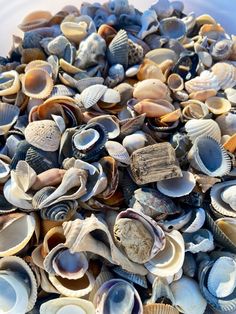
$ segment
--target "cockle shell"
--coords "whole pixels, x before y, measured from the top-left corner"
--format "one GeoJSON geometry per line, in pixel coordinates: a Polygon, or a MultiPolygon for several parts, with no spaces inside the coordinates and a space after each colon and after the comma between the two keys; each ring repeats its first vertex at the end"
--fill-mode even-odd
{"type": "Polygon", "coordinates": [[[0,102],[0,135],[3,135],[8,133],[8,132],[11,128],[16,122],[18,118],[20,113],[20,109],[16,106],[11,105],[6,103],[0,102]]]}
{"type": "Polygon", "coordinates": [[[203,225],[205,221],[206,216],[205,211],[203,208],[197,208],[192,211],[192,216],[190,220],[182,229],[185,233],[190,233],[198,231],[203,225]]]}
{"type": "Polygon", "coordinates": [[[183,237],[185,242],[185,251],[188,252],[195,253],[212,251],[215,248],[213,235],[209,230],[205,229],[199,229],[199,230],[192,233],[183,233],[183,237]]]}
{"type": "Polygon", "coordinates": [[[220,89],[224,90],[228,88],[231,88],[235,86],[236,73],[236,69],[235,66],[229,63],[225,62],[217,62],[211,69],[211,71],[217,79],[219,83],[220,89]]]}
{"type": "Polygon", "coordinates": [[[204,118],[209,114],[209,110],[206,104],[198,100],[196,100],[192,99],[194,100],[189,100],[181,103],[181,107],[182,105],[184,108],[182,113],[185,119],[189,120],[194,119],[200,119],[204,118]]]}
{"type": "Polygon", "coordinates": [[[178,314],[179,312],[172,306],[167,304],[157,303],[156,304],[152,304],[144,305],[143,309],[143,313],[146,314],[178,314]]]}
{"type": "Polygon", "coordinates": [[[105,145],[106,150],[107,150],[109,155],[118,161],[124,164],[129,165],[130,163],[130,158],[128,153],[125,147],[123,147],[120,143],[113,141],[107,141],[105,145]]]}
{"type": "Polygon", "coordinates": [[[152,9],[150,9],[145,11],[144,11],[141,17],[141,29],[137,36],[141,39],[143,40],[146,36],[156,32],[158,30],[159,26],[159,20],[158,22],[156,11],[152,9]]]}
{"type": "Polygon", "coordinates": [[[173,92],[180,91],[184,89],[184,82],[181,76],[177,74],[173,73],[174,74],[171,74],[168,78],[167,82],[168,86],[173,92]]]}
{"type": "Polygon", "coordinates": [[[164,99],[155,100],[153,99],[143,99],[135,105],[134,106],[134,110],[140,114],[141,114],[145,113],[147,118],[159,118],[171,113],[174,112],[175,108],[170,102],[164,99]]]}
{"type": "Polygon", "coordinates": [[[217,122],[221,130],[222,136],[225,135],[229,135],[231,136],[235,134],[236,132],[236,114],[234,113],[228,112],[228,113],[221,115],[220,116],[216,118],[216,122],[217,122]]]}
{"type": "Polygon", "coordinates": [[[93,118],[89,120],[89,123],[98,123],[103,125],[107,132],[108,136],[109,139],[113,139],[120,135],[120,128],[118,122],[115,117],[116,116],[104,115],[100,115],[100,116],[93,118]]]}
{"type": "Polygon", "coordinates": [[[160,31],[161,35],[165,36],[172,39],[182,40],[185,36],[187,32],[186,26],[184,22],[182,20],[175,17],[171,17],[163,19],[160,22],[160,31]]]}
{"type": "Polygon", "coordinates": [[[187,121],[185,125],[185,128],[189,137],[194,144],[195,140],[203,135],[209,136],[213,138],[218,142],[222,141],[221,140],[221,131],[218,125],[214,120],[210,119],[204,119],[200,120],[196,119],[192,119],[192,120],[187,121]]]}
{"type": "Polygon", "coordinates": [[[127,280],[132,283],[136,284],[144,288],[147,288],[147,281],[145,276],[137,275],[138,274],[133,274],[124,270],[120,267],[118,266],[116,266],[112,268],[113,273],[114,272],[123,279],[127,280]]]}
{"type": "Polygon", "coordinates": [[[230,111],[231,107],[231,103],[227,99],[220,97],[211,97],[206,100],[206,104],[208,107],[209,111],[216,115],[224,114],[230,111]]]}
{"type": "Polygon", "coordinates": [[[11,70],[11,71],[1,73],[0,76],[0,88],[1,88],[0,92],[0,96],[3,96],[12,95],[16,93],[20,90],[20,80],[19,75],[15,70],[11,70]]]}
{"type": "Polygon", "coordinates": [[[34,60],[32,61],[28,64],[27,64],[25,68],[25,72],[26,74],[29,70],[36,69],[41,69],[47,71],[51,76],[52,74],[52,68],[51,64],[46,61],[40,60],[34,60]]]}
{"type": "Polygon", "coordinates": [[[230,172],[231,168],[231,162],[228,154],[218,142],[214,139],[208,136],[201,136],[196,139],[193,146],[188,154],[188,158],[192,167],[210,176],[215,177],[220,177],[230,172]]]}
{"type": "Polygon", "coordinates": [[[67,313],[74,314],[95,314],[95,308],[91,301],[90,303],[89,301],[77,298],[67,297],[63,297],[61,298],[57,298],[46,302],[41,305],[40,310],[40,314],[48,314],[46,313],[55,314],[69,314],[67,313]]]}
{"type": "Polygon", "coordinates": [[[189,81],[185,83],[185,87],[189,94],[200,91],[213,90],[214,90],[218,91],[220,88],[220,82],[218,78],[218,76],[216,76],[215,72],[211,72],[206,70],[202,72],[201,72],[200,76],[198,76],[189,81]]]}
{"type": "Polygon", "coordinates": [[[107,55],[108,61],[110,65],[119,64],[123,65],[124,69],[126,69],[128,65],[128,36],[125,30],[120,30],[115,36],[112,40],[108,47],[107,51],[107,55]]]}
{"type": "Polygon", "coordinates": [[[28,142],[29,143],[34,146],[45,151],[49,151],[53,152],[57,150],[58,149],[60,144],[61,134],[59,129],[54,121],[50,120],[40,120],[42,121],[37,121],[29,123],[25,130],[25,137],[28,142]]]}
{"type": "Polygon", "coordinates": [[[107,90],[107,86],[98,84],[94,85],[93,85],[83,90],[81,94],[81,100],[85,108],[88,109],[93,106],[97,104],[97,103],[102,97],[106,91],[107,90]]]}
{"type": "Polygon", "coordinates": [[[51,13],[47,11],[35,11],[33,12],[32,12],[26,16],[18,27],[24,32],[34,29],[47,26],[49,22],[52,17],[51,13]]]}
{"type": "Polygon", "coordinates": [[[140,100],[147,99],[155,99],[153,100],[161,99],[165,99],[167,95],[168,91],[166,85],[159,80],[157,79],[147,79],[137,83],[137,84],[134,89],[133,96],[138,99],[140,100]]]}
{"type": "Polygon", "coordinates": [[[129,154],[132,154],[136,149],[143,148],[145,145],[147,141],[147,139],[144,132],[140,131],[137,131],[132,134],[125,137],[122,143],[122,144],[127,150],[129,154]]]}
{"type": "Polygon", "coordinates": [[[75,134],[75,135],[73,138],[73,142],[75,146],[78,150],[86,151],[86,150],[91,148],[94,144],[95,145],[100,136],[98,132],[94,129],[89,129],[85,130],[82,130],[79,134],[79,132],[75,134]]]}
{"type": "Polygon", "coordinates": [[[217,61],[226,60],[228,59],[231,53],[233,42],[227,39],[222,39],[224,40],[220,40],[213,43],[212,44],[210,48],[210,52],[213,59],[217,61]]]}

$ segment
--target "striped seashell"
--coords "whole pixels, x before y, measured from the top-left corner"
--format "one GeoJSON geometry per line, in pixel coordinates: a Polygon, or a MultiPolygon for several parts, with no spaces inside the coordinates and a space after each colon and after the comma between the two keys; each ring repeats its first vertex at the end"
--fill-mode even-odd
{"type": "Polygon", "coordinates": [[[201,76],[196,77],[193,79],[185,83],[185,87],[189,94],[199,91],[212,90],[216,90],[216,91],[220,90],[221,85],[220,84],[220,80],[219,80],[217,75],[213,72],[211,73],[210,71],[206,70],[199,75],[201,76]]]}
{"type": "Polygon", "coordinates": [[[15,123],[16,123],[20,113],[20,109],[16,106],[1,102],[0,103],[0,135],[4,135],[8,133],[8,132],[15,123]]]}
{"type": "Polygon", "coordinates": [[[218,142],[222,141],[221,140],[221,131],[218,125],[214,120],[210,119],[202,119],[204,120],[197,119],[193,119],[186,122],[185,127],[186,130],[188,135],[193,143],[196,139],[204,134],[213,138],[218,142]]]}
{"type": "Polygon", "coordinates": [[[120,64],[123,65],[124,69],[126,69],[128,65],[128,36],[125,30],[120,30],[113,39],[109,45],[107,51],[107,55],[108,61],[110,65],[120,64]]]}
{"type": "Polygon", "coordinates": [[[106,150],[107,150],[109,155],[118,161],[124,164],[129,165],[130,163],[130,158],[128,153],[126,149],[124,146],[117,142],[113,141],[107,141],[105,145],[106,150]]]}
{"type": "Polygon", "coordinates": [[[228,89],[226,88],[231,88],[235,86],[236,76],[236,70],[235,66],[229,63],[225,62],[218,62],[211,68],[211,72],[217,77],[219,84],[220,88],[223,90],[228,89]]]}
{"type": "Polygon", "coordinates": [[[83,90],[81,94],[81,101],[85,108],[88,109],[97,104],[97,103],[102,97],[106,91],[107,90],[107,86],[98,84],[91,86],[83,90]]]}

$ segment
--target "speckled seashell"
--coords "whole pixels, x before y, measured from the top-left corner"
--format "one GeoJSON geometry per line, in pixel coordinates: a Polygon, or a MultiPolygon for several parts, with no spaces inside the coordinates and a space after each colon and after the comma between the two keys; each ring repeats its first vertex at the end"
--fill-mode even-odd
{"type": "Polygon", "coordinates": [[[40,308],[40,314],[45,314],[49,313],[52,314],[56,314],[60,312],[62,314],[72,313],[95,314],[95,308],[92,302],[83,299],[68,297],[63,297],[61,298],[57,298],[43,303],[40,308]]]}
{"type": "Polygon", "coordinates": [[[154,62],[148,59],[144,59],[143,63],[138,68],[137,77],[139,81],[141,81],[147,79],[158,79],[163,82],[165,82],[165,77],[162,72],[159,66],[154,62]]]}
{"type": "Polygon", "coordinates": [[[6,215],[1,215],[0,219],[1,223],[1,227],[0,238],[1,238],[0,255],[1,257],[14,255],[19,252],[25,247],[32,237],[35,230],[36,224],[34,217],[23,213],[10,213],[6,215]],[[16,238],[12,238],[12,232],[16,232],[19,236],[16,238]]]}
{"type": "MultiPolygon", "coordinates": [[[[212,24],[208,23],[210,24],[205,24],[200,28],[199,35],[202,37],[206,37],[211,40],[215,40],[216,41],[220,39],[224,39],[225,37],[225,31],[223,27],[219,24],[215,24],[217,23],[212,24]]],[[[197,22],[198,24],[198,21],[197,22]]]]}
{"type": "Polygon", "coordinates": [[[144,11],[141,17],[141,29],[138,34],[137,36],[141,39],[143,40],[146,36],[156,32],[158,30],[159,26],[159,20],[158,22],[156,11],[152,9],[151,9],[144,11]]]}
{"type": "Polygon", "coordinates": [[[132,152],[140,148],[143,148],[145,145],[147,141],[147,139],[144,132],[140,131],[138,131],[134,133],[125,137],[122,143],[122,144],[127,150],[129,154],[130,154],[134,153],[132,152]]]}
{"type": "Polygon", "coordinates": [[[229,113],[221,115],[220,116],[216,118],[216,122],[217,122],[221,130],[222,136],[225,135],[229,135],[231,136],[235,134],[236,132],[236,114],[234,113],[229,112],[229,113]]]}
{"type": "Polygon", "coordinates": [[[189,137],[193,143],[196,139],[204,134],[213,138],[220,143],[221,139],[221,131],[218,125],[214,120],[210,119],[192,119],[188,121],[187,121],[185,125],[185,128],[189,137]]]}
{"type": "Polygon", "coordinates": [[[52,91],[53,87],[53,81],[48,72],[42,69],[38,69],[37,68],[29,70],[25,74],[22,79],[22,88],[25,94],[30,97],[34,98],[43,99],[49,96],[52,91]]]}
{"type": "Polygon", "coordinates": [[[201,76],[196,77],[193,79],[185,83],[185,87],[188,92],[190,94],[194,92],[201,91],[210,90],[214,90],[218,91],[220,88],[220,81],[218,80],[218,76],[217,76],[209,71],[205,70],[199,75],[201,76]]]}
{"type": "Polygon", "coordinates": [[[40,120],[42,121],[37,121],[29,123],[25,130],[25,137],[28,142],[29,143],[34,146],[45,151],[49,151],[53,152],[57,150],[58,149],[60,144],[61,134],[59,129],[54,121],[50,120],[40,120]]]}
{"type": "Polygon", "coordinates": [[[168,91],[166,85],[159,80],[157,79],[147,79],[145,80],[140,82],[136,84],[134,90],[133,95],[134,97],[140,100],[147,99],[156,99],[154,100],[161,99],[165,99],[167,96],[168,91]]]}
{"type": "Polygon", "coordinates": [[[34,29],[43,27],[48,26],[48,24],[50,20],[52,17],[51,13],[47,11],[36,11],[32,12],[26,16],[25,17],[22,22],[17,26],[24,32],[26,32],[34,29]]]}
{"type": "Polygon", "coordinates": [[[130,158],[128,153],[126,149],[120,143],[113,141],[107,141],[105,145],[106,150],[107,150],[109,155],[118,161],[124,164],[129,165],[130,163],[130,158]]]}
{"type": "Polygon", "coordinates": [[[160,33],[164,36],[168,37],[172,39],[182,40],[185,36],[187,32],[186,26],[184,22],[182,20],[175,17],[169,17],[171,18],[166,18],[161,20],[160,23],[160,33]]]}
{"type": "Polygon", "coordinates": [[[0,92],[0,96],[3,96],[12,95],[16,93],[20,90],[20,82],[19,75],[15,70],[11,70],[11,71],[1,73],[0,76],[1,83],[0,84],[0,88],[1,88],[0,92]]]}
{"type": "MultiPolygon", "coordinates": [[[[162,63],[170,60],[174,62],[177,62],[178,58],[177,54],[172,50],[171,49],[163,48],[158,48],[153,50],[152,50],[145,55],[145,58],[149,59],[158,64],[159,65],[163,64],[162,63]]],[[[163,72],[164,74],[164,71],[163,72]]]]}
{"type": "Polygon", "coordinates": [[[185,108],[183,108],[183,117],[188,120],[195,119],[200,119],[204,118],[209,114],[209,110],[206,104],[200,101],[196,100],[189,100],[184,102],[183,103],[182,101],[181,106],[185,108]]]}
{"type": "Polygon", "coordinates": [[[203,252],[208,252],[213,250],[215,246],[214,244],[214,240],[213,235],[209,230],[205,229],[199,229],[198,231],[191,233],[183,233],[183,237],[185,242],[185,248],[186,252],[196,253],[203,252]]]}
{"type": "Polygon", "coordinates": [[[107,86],[98,84],[94,85],[93,85],[83,90],[83,91],[81,94],[81,100],[85,108],[88,109],[93,106],[97,104],[97,103],[101,98],[103,96],[107,89],[107,86]]]}
{"type": "Polygon", "coordinates": [[[228,154],[218,142],[214,139],[208,136],[203,136],[197,138],[194,143],[193,147],[191,149],[188,154],[188,158],[192,167],[212,177],[220,177],[225,175],[229,173],[231,169],[231,162],[228,154]]]}
{"type": "Polygon", "coordinates": [[[173,105],[171,103],[164,99],[155,100],[149,99],[143,99],[134,106],[134,110],[140,114],[141,114],[145,113],[147,118],[159,118],[168,114],[174,111],[175,109],[173,105]]]}
{"type": "Polygon", "coordinates": [[[16,106],[11,105],[6,103],[2,103],[1,101],[0,106],[0,135],[4,135],[8,133],[8,132],[11,128],[16,122],[20,113],[20,109],[16,106]]]}
{"type": "Polygon", "coordinates": [[[82,79],[77,82],[76,87],[79,91],[81,93],[87,88],[93,85],[102,85],[104,81],[105,80],[101,77],[90,77],[82,79]]]}
{"type": "Polygon", "coordinates": [[[220,40],[212,44],[210,48],[210,52],[213,59],[217,61],[226,60],[228,59],[231,53],[231,51],[233,43],[232,41],[225,39],[224,40],[220,40]]]}
{"type": "Polygon", "coordinates": [[[120,30],[110,43],[107,50],[107,55],[108,61],[110,65],[119,64],[123,65],[124,69],[126,69],[128,65],[128,37],[126,31],[122,30],[120,30]]]}
{"type": "Polygon", "coordinates": [[[100,115],[100,116],[93,118],[89,120],[89,123],[98,123],[102,125],[103,125],[107,132],[108,136],[109,139],[113,139],[119,136],[120,132],[120,128],[117,119],[114,117],[116,116],[104,115],[100,115]]]}
{"type": "Polygon", "coordinates": [[[171,74],[168,78],[167,82],[168,86],[173,92],[180,91],[184,89],[184,82],[181,76],[177,74],[173,73],[174,74],[171,74]]]}
{"type": "Polygon", "coordinates": [[[226,62],[217,62],[211,69],[212,73],[217,77],[219,84],[220,88],[224,90],[228,88],[230,88],[234,87],[235,83],[236,75],[236,70],[234,66],[234,65],[231,64],[226,62]]]}

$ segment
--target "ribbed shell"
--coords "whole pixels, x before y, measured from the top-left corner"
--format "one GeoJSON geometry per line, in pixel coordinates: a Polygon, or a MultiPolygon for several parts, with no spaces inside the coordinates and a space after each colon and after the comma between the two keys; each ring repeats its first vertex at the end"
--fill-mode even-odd
{"type": "Polygon", "coordinates": [[[121,64],[126,69],[128,65],[128,36],[125,30],[120,30],[116,35],[111,42],[108,47],[107,54],[108,62],[112,65],[117,64],[121,64]]]}
{"type": "Polygon", "coordinates": [[[203,71],[200,75],[185,83],[185,87],[188,92],[190,93],[207,90],[214,90],[218,91],[219,90],[221,86],[219,77],[214,73],[216,72],[210,73],[212,72],[205,70],[207,71],[203,71]]]}
{"type": "Polygon", "coordinates": [[[118,161],[127,165],[130,164],[130,158],[128,153],[126,149],[120,143],[113,141],[107,141],[107,142],[105,145],[106,150],[107,150],[109,155],[118,161]]]}
{"type": "Polygon", "coordinates": [[[193,143],[198,137],[199,137],[203,135],[203,134],[209,136],[213,138],[218,142],[222,141],[221,140],[221,131],[218,125],[214,120],[210,119],[206,119],[200,120],[197,119],[193,119],[188,121],[185,125],[185,128],[189,137],[193,143]]]}
{"type": "Polygon", "coordinates": [[[97,103],[102,97],[106,91],[107,90],[107,86],[98,84],[85,88],[81,94],[81,99],[82,103],[86,109],[88,109],[93,106],[97,104],[97,103]]]}
{"type": "Polygon", "coordinates": [[[236,68],[232,64],[225,62],[217,62],[211,69],[212,73],[217,77],[219,84],[220,88],[223,90],[228,89],[226,88],[231,88],[235,86],[236,76],[236,68]]]}

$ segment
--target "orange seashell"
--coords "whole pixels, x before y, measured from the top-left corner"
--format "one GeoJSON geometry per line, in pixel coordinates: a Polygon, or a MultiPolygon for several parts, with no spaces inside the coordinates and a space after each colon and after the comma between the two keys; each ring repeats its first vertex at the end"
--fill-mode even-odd
{"type": "Polygon", "coordinates": [[[162,62],[162,63],[158,65],[162,72],[163,73],[165,74],[170,71],[170,70],[174,64],[174,61],[170,59],[168,59],[162,62]]]}
{"type": "Polygon", "coordinates": [[[181,116],[181,111],[182,110],[178,109],[161,117],[160,120],[161,123],[169,123],[177,121],[181,116]]]}
{"type": "Polygon", "coordinates": [[[134,89],[133,96],[133,97],[141,100],[146,99],[155,99],[153,100],[161,99],[165,99],[168,95],[168,89],[166,85],[164,83],[157,79],[146,79],[137,83],[134,89]]]}
{"type": "Polygon", "coordinates": [[[117,189],[113,195],[109,198],[108,199],[104,199],[103,201],[106,205],[113,206],[118,206],[122,204],[124,200],[124,198],[123,193],[119,190],[117,189]]]}
{"type": "Polygon", "coordinates": [[[54,168],[43,172],[38,175],[35,182],[31,188],[34,190],[39,190],[47,186],[56,186],[60,184],[66,171],[67,170],[54,168]]]}
{"type": "Polygon", "coordinates": [[[107,45],[111,44],[110,43],[117,33],[117,32],[114,28],[109,25],[105,24],[103,24],[99,27],[98,32],[98,34],[102,37],[103,37],[106,42],[107,45]]]}
{"type": "Polygon", "coordinates": [[[47,234],[49,230],[55,227],[57,227],[62,226],[63,222],[64,221],[54,221],[41,219],[40,222],[40,232],[43,239],[46,234],[47,234]]]}
{"type": "Polygon", "coordinates": [[[225,145],[223,145],[225,149],[232,153],[234,153],[236,150],[236,133],[230,137],[224,144],[225,145]]]}
{"type": "Polygon", "coordinates": [[[219,24],[204,24],[201,28],[199,32],[199,35],[202,37],[207,36],[209,39],[218,40],[222,34],[226,33],[225,32],[224,28],[219,24]]]}
{"type": "Polygon", "coordinates": [[[189,96],[190,99],[193,99],[201,101],[205,101],[209,98],[215,96],[216,96],[217,92],[217,91],[212,89],[210,90],[204,90],[191,93],[189,96]]]}
{"type": "Polygon", "coordinates": [[[166,100],[159,100],[155,101],[150,99],[145,99],[141,101],[134,106],[134,110],[140,114],[141,114],[145,113],[147,118],[158,118],[170,113],[175,110],[175,107],[170,103],[166,100]]]}
{"type": "Polygon", "coordinates": [[[138,80],[133,78],[127,78],[122,82],[125,83],[126,83],[132,86],[133,86],[138,83],[138,80]]]}
{"type": "Polygon", "coordinates": [[[145,59],[139,69],[139,71],[137,74],[137,79],[141,81],[147,79],[158,79],[162,82],[165,82],[165,76],[164,76],[162,71],[158,65],[154,62],[148,59],[145,59]]]}
{"type": "Polygon", "coordinates": [[[53,103],[49,105],[44,103],[40,105],[39,105],[37,109],[37,114],[39,119],[42,120],[47,119],[51,119],[51,115],[53,114],[55,115],[59,115],[66,119],[63,108],[62,107],[59,103],[53,103]]]}

